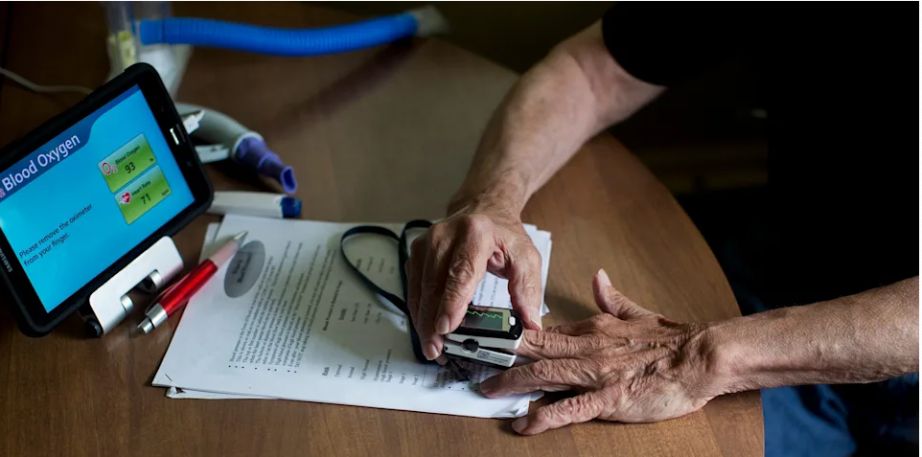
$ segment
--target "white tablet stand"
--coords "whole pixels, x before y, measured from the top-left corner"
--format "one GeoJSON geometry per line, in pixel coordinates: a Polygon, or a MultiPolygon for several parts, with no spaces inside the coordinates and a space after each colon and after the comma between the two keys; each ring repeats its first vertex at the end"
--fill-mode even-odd
{"type": "Polygon", "coordinates": [[[179,273],[183,267],[183,261],[171,237],[163,237],[106,282],[90,295],[88,306],[81,310],[81,315],[84,319],[91,334],[101,336],[108,333],[130,314],[135,304],[127,294],[137,286],[148,292],[155,292],[179,273]]]}

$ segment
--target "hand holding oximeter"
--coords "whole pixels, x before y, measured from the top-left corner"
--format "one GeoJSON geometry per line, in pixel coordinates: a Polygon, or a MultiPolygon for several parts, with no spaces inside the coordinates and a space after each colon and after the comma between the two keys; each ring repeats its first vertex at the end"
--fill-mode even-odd
{"type": "Polygon", "coordinates": [[[133,306],[126,292],[145,279],[156,286],[163,285],[182,268],[182,261],[170,237],[208,207],[213,193],[180,118],[156,71],[145,63],[133,66],[73,107],[3,150],[0,160],[0,282],[13,298],[22,331],[35,335],[45,334],[80,307],[88,307],[93,329],[103,334],[124,318],[133,306]]]}

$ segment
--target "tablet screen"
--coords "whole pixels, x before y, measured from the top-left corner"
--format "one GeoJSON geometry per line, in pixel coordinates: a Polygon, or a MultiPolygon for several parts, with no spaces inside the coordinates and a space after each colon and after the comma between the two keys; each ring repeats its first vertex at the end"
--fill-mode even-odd
{"type": "Polygon", "coordinates": [[[194,202],[194,197],[140,88],[135,86],[0,173],[0,226],[11,246],[15,258],[21,265],[44,307],[49,312],[194,202]]]}

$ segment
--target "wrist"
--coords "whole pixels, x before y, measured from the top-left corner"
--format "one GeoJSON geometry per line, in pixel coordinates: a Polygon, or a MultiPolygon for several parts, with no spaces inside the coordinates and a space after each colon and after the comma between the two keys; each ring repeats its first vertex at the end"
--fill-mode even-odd
{"type": "Polygon", "coordinates": [[[747,319],[743,317],[705,324],[702,337],[702,356],[704,361],[702,365],[706,381],[702,386],[702,391],[711,397],[758,388],[750,383],[747,374],[748,366],[751,360],[751,354],[747,354],[744,345],[735,334],[740,320],[747,319]]]}
{"type": "Polygon", "coordinates": [[[499,183],[494,185],[473,187],[462,186],[450,200],[447,209],[447,214],[450,215],[463,212],[469,214],[487,214],[509,220],[520,220],[520,216],[527,200],[527,194],[520,187],[510,183],[499,183]]]}
{"type": "Polygon", "coordinates": [[[708,401],[717,395],[715,387],[718,377],[714,369],[714,362],[715,353],[709,325],[705,324],[690,323],[685,325],[686,329],[684,341],[682,342],[677,355],[680,362],[677,379],[680,379],[688,396],[696,400],[708,401]]]}

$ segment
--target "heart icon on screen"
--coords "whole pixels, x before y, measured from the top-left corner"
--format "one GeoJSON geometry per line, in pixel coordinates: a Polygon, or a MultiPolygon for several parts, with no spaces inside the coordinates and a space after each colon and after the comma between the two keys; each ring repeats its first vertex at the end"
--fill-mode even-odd
{"type": "Polygon", "coordinates": [[[119,196],[119,200],[121,204],[128,204],[132,201],[131,200],[132,197],[130,192],[125,192],[119,196]]]}

